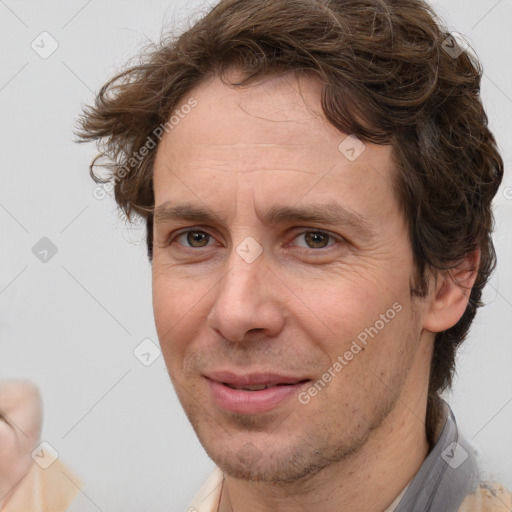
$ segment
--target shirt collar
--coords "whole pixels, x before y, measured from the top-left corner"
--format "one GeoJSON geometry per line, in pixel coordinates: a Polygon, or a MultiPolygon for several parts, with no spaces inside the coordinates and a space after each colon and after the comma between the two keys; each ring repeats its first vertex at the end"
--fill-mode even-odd
{"type": "Polygon", "coordinates": [[[467,441],[459,434],[455,418],[449,406],[443,401],[446,416],[446,420],[436,444],[430,452],[412,480],[398,506],[395,512],[426,512],[434,510],[442,510],[446,512],[456,512],[467,495],[476,491],[480,481],[479,471],[475,456],[467,441]]]}

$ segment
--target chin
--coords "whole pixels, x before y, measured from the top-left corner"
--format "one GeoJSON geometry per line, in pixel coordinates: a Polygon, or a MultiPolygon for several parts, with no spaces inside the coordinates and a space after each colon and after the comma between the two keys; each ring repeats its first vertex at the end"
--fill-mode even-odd
{"type": "Polygon", "coordinates": [[[294,439],[288,435],[283,439],[277,436],[273,437],[266,432],[262,432],[260,436],[249,433],[245,435],[238,433],[235,438],[226,433],[223,437],[217,431],[208,436],[197,436],[208,455],[213,461],[226,475],[239,480],[272,483],[293,483],[307,480],[326,467],[347,457],[354,451],[353,447],[339,447],[335,454],[329,448],[319,446],[316,448],[306,440],[294,439]]]}

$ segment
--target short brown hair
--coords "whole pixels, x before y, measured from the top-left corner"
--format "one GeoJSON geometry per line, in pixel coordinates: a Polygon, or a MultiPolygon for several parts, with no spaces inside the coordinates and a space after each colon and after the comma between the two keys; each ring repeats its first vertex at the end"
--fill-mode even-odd
{"type": "Polygon", "coordinates": [[[420,297],[426,294],[428,270],[447,271],[478,247],[481,253],[478,275],[464,314],[455,326],[436,335],[429,387],[426,433],[431,445],[440,415],[440,392],[451,385],[455,364],[456,349],[465,338],[481,300],[482,290],[495,266],[495,253],[491,238],[493,219],[491,204],[503,177],[503,163],[480,99],[481,65],[469,51],[450,52],[449,48],[459,48],[426,2],[419,0],[223,0],[205,16],[180,35],[165,38],[136,64],[116,75],[102,87],[93,106],[85,108],[78,133],[79,141],[98,140],[101,152],[91,165],[91,174],[98,183],[114,178],[115,199],[129,219],[134,212],[146,219],[148,254],[152,259],[153,192],[152,175],[156,149],[141,158],[133,158],[193,88],[212,76],[222,76],[233,67],[243,72],[243,80],[232,86],[253,84],[268,77],[291,71],[316,74],[323,82],[322,109],[329,122],[343,132],[377,144],[392,144],[395,166],[394,189],[408,226],[418,276],[411,285],[411,295],[420,297]],[[111,172],[108,178],[99,178],[94,169],[101,164],[111,172]]]}

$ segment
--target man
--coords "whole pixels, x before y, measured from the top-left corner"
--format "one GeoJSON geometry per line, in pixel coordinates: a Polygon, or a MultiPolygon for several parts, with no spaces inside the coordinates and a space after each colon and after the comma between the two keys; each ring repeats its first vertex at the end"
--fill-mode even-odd
{"type": "Polygon", "coordinates": [[[81,120],[80,140],[101,140],[118,202],[130,219],[134,213],[146,219],[148,252],[152,265],[155,321],[163,354],[178,397],[203,447],[218,466],[192,503],[189,511],[449,511],[512,510],[511,496],[500,485],[481,483],[473,452],[459,435],[452,413],[439,394],[451,385],[456,349],[466,336],[494,262],[491,203],[503,176],[503,164],[479,97],[481,71],[477,62],[438,23],[427,4],[420,0],[224,0],[180,37],[166,41],[140,65],[124,71],[107,84],[81,120]]]}

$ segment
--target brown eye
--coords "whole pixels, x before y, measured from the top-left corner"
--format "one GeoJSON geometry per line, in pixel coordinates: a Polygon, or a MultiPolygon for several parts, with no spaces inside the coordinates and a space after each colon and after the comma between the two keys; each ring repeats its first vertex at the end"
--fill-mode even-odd
{"type": "Polygon", "coordinates": [[[200,231],[189,231],[180,236],[186,235],[186,239],[188,244],[192,247],[203,247],[207,246],[209,241],[210,237],[207,233],[200,231]]]}
{"type": "Polygon", "coordinates": [[[329,241],[330,236],[328,234],[320,232],[308,232],[304,234],[306,243],[310,248],[323,248],[327,246],[329,241]]]}
{"type": "Polygon", "coordinates": [[[310,249],[322,249],[327,247],[336,243],[336,238],[332,235],[328,233],[321,231],[305,231],[296,236],[295,240],[295,244],[301,248],[310,249]]]}
{"type": "Polygon", "coordinates": [[[184,231],[169,240],[168,243],[169,246],[174,244],[188,248],[201,248],[209,246],[214,240],[212,236],[205,232],[200,230],[187,230],[189,231],[184,231]]]}

